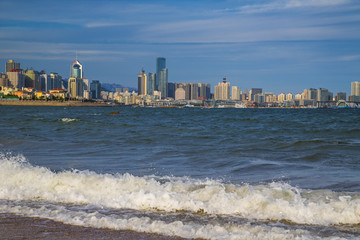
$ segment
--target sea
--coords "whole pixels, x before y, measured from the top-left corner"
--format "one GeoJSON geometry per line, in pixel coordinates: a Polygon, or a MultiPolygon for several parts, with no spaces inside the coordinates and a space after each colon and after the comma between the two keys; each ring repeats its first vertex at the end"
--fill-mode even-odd
{"type": "Polygon", "coordinates": [[[0,213],[48,219],[72,225],[119,230],[128,230],[186,238],[217,239],[360,239],[360,109],[232,109],[119,107],[52,107],[0,106],[0,213]]]}

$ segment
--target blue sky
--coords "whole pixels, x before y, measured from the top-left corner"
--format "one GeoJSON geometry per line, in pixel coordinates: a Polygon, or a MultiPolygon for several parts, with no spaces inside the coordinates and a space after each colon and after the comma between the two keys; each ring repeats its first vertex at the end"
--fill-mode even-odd
{"type": "Polygon", "coordinates": [[[69,68],[77,51],[79,61],[83,64],[85,77],[107,83],[117,83],[131,87],[137,87],[137,76],[143,66],[146,73],[156,71],[156,57],[166,57],[170,82],[197,82],[210,83],[214,87],[225,75],[230,83],[243,89],[261,87],[264,91],[277,93],[284,92],[300,93],[306,88],[327,88],[335,93],[339,91],[350,92],[351,81],[360,81],[360,0],[256,0],[198,1],[194,0],[140,1],[91,0],[83,1],[1,1],[0,3],[0,64],[3,66],[0,71],[4,71],[5,62],[12,58],[21,64],[22,68],[31,67],[37,70],[45,69],[48,73],[57,72],[65,78],[69,77],[69,68]]]}

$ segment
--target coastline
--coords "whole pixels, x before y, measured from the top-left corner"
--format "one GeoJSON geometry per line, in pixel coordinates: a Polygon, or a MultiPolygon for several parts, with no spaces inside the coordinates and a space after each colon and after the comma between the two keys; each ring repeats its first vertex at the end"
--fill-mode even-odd
{"type": "Polygon", "coordinates": [[[87,227],[77,226],[62,223],[47,219],[19,216],[14,214],[0,213],[0,226],[1,238],[6,239],[118,239],[125,240],[132,239],[155,240],[181,240],[185,238],[167,236],[155,234],[123,230],[100,229],[87,227]]]}
{"type": "Polygon", "coordinates": [[[0,100],[0,106],[59,106],[80,107],[100,107],[113,106],[106,103],[101,102],[101,103],[94,102],[90,102],[70,101],[66,101],[62,102],[58,101],[29,101],[9,100],[0,100]]]}

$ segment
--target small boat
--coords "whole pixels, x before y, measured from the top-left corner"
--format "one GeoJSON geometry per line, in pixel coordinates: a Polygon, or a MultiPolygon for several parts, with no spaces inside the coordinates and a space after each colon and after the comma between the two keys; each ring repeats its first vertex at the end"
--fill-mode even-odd
{"type": "Polygon", "coordinates": [[[110,112],[110,115],[115,115],[119,114],[119,111],[113,111],[115,112],[110,112]]]}

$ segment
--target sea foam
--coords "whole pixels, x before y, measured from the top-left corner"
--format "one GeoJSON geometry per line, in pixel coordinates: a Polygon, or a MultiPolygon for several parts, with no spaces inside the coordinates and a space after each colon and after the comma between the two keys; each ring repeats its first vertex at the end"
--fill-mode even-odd
{"type": "Polygon", "coordinates": [[[358,193],[340,193],[327,190],[306,190],[297,188],[285,183],[274,183],[256,185],[244,184],[239,185],[227,184],[217,180],[205,179],[178,178],[149,176],[139,177],[128,174],[100,174],[90,171],[66,171],[55,173],[44,167],[33,166],[26,162],[25,158],[21,156],[11,156],[4,154],[0,154],[0,199],[14,201],[41,201],[53,203],[91,205],[115,209],[132,209],[140,211],[157,211],[174,212],[181,211],[213,215],[234,215],[248,219],[277,221],[284,220],[299,224],[329,225],[336,224],[360,224],[360,197],[358,193]]]}

